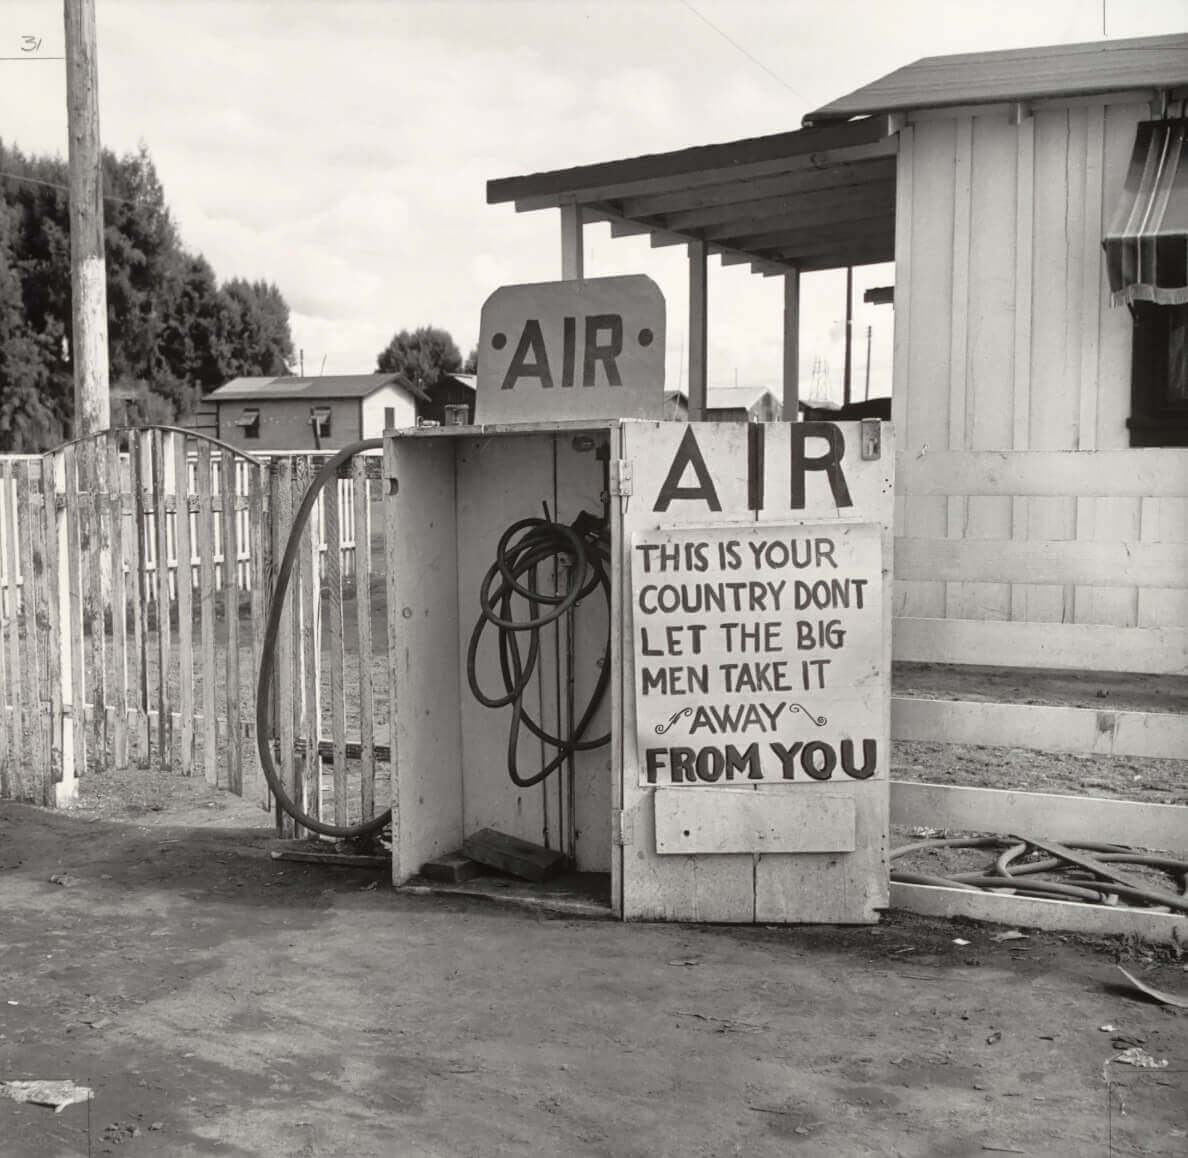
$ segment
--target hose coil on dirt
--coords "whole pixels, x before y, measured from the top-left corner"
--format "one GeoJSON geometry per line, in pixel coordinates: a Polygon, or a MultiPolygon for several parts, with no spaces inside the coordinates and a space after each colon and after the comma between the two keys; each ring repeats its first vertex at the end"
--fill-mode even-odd
{"type": "Polygon", "coordinates": [[[586,740],[585,736],[610,683],[610,605],[609,556],[602,521],[584,513],[570,526],[542,518],[525,518],[511,525],[500,538],[494,561],[480,585],[481,612],[470,637],[467,652],[467,676],[471,693],[487,708],[512,707],[507,750],[507,770],[514,784],[525,788],[541,783],[577,751],[594,749],[609,743],[610,733],[586,740]],[[543,628],[555,623],[600,587],[607,606],[607,638],[596,684],[580,717],[573,723],[569,736],[551,734],[525,707],[524,695],[539,665],[543,628]],[[488,695],[481,687],[477,673],[477,653],[486,627],[496,628],[503,694],[488,695]],[[522,727],[556,752],[533,774],[520,774],[517,752],[522,727]],[[556,562],[567,577],[564,590],[552,595],[540,590],[540,567],[556,562]],[[527,609],[527,618],[516,618],[516,598],[527,609]]]}

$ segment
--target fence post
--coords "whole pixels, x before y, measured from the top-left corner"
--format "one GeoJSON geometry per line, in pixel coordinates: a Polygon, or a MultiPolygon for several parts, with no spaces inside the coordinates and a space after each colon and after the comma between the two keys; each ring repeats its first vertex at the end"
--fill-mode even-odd
{"type": "Polygon", "coordinates": [[[55,529],[58,554],[58,605],[60,685],[62,689],[62,777],[55,787],[55,803],[60,809],[76,804],[78,799],[77,769],[86,765],[85,699],[85,675],[82,662],[82,613],[78,575],[74,566],[79,558],[79,538],[76,520],[78,500],[77,478],[68,448],[54,458],[55,483],[65,496],[65,504],[55,529]]]}

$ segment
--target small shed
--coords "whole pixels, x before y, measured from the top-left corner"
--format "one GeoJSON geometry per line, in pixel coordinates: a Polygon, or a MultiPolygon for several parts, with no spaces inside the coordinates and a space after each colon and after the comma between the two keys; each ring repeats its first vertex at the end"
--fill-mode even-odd
{"type": "Polygon", "coordinates": [[[217,435],[223,441],[251,452],[278,450],[336,450],[364,438],[379,437],[385,429],[417,425],[417,400],[397,374],[361,374],[311,377],[240,377],[211,392],[205,401],[217,409],[217,435]]]}

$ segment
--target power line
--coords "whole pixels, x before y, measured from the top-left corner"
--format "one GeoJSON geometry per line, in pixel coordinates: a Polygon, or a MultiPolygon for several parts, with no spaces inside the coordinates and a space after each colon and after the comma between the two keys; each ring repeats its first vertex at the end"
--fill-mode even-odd
{"type": "MultiPolygon", "coordinates": [[[[4,178],[33,184],[69,193],[69,186],[64,184],[34,178],[5,171],[0,171],[0,178],[4,178]]],[[[103,200],[135,206],[149,204],[142,200],[126,198],[103,194],[103,200]]]]}
{"type": "Polygon", "coordinates": [[[686,0],[681,0],[682,4],[694,15],[729,43],[738,51],[780,84],[802,100],[807,99],[784,79],[772,70],[737,41],[711,21],[690,3],[686,0]]]}

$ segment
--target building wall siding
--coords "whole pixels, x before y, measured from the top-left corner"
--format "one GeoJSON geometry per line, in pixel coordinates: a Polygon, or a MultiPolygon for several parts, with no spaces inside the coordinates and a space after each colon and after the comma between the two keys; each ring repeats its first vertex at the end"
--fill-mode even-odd
{"type": "Polygon", "coordinates": [[[381,437],[385,427],[384,412],[387,407],[393,409],[396,429],[416,426],[416,412],[413,398],[404,391],[393,385],[383,387],[362,401],[364,438],[381,437]]]}
{"type": "MultiPolygon", "coordinates": [[[[921,116],[903,134],[899,158],[900,222],[897,237],[895,418],[902,450],[1080,450],[1125,448],[1128,444],[1131,324],[1128,310],[1109,305],[1101,237],[1119,197],[1133,145],[1136,123],[1150,116],[1146,103],[1108,104],[1103,100],[1040,107],[1016,125],[1004,109],[921,116]]],[[[1188,537],[1188,503],[1181,499],[992,497],[902,496],[897,511],[899,534],[910,537],[1063,540],[1073,539],[1182,541],[1188,537]]],[[[896,614],[911,616],[1100,623],[1124,626],[1188,626],[1188,590],[912,581],[896,585],[896,614]]]]}
{"type": "Polygon", "coordinates": [[[250,453],[272,450],[311,450],[315,448],[314,436],[310,421],[311,410],[315,407],[329,407],[331,411],[331,434],[321,440],[323,450],[336,450],[360,439],[360,400],[356,398],[332,399],[275,399],[219,401],[219,438],[250,453]],[[244,431],[233,423],[248,408],[259,410],[259,439],[244,438],[244,431]]]}

